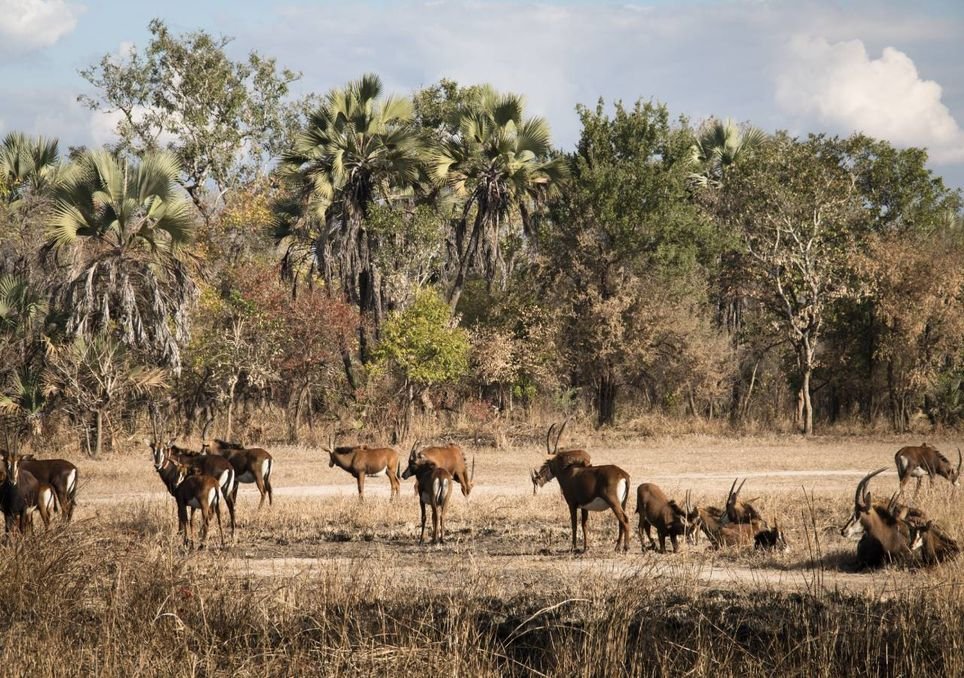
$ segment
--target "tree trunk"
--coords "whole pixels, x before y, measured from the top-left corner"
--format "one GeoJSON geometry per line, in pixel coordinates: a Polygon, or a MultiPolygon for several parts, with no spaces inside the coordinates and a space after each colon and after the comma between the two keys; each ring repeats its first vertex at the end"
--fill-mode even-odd
{"type": "Polygon", "coordinates": [[[807,436],[813,436],[813,409],[811,393],[811,385],[812,367],[808,365],[804,368],[802,379],[801,392],[803,403],[803,423],[802,432],[807,436]]]}
{"type": "Polygon", "coordinates": [[[103,447],[103,411],[99,408],[95,413],[95,449],[92,456],[95,458],[100,458],[103,447]]]}
{"type": "Polygon", "coordinates": [[[607,374],[601,378],[596,387],[597,426],[600,427],[613,424],[615,419],[615,408],[617,392],[617,385],[612,375],[607,374]]]}
{"type": "Polygon", "coordinates": [[[234,397],[237,381],[237,377],[232,377],[229,383],[227,411],[227,417],[225,439],[229,441],[232,440],[233,412],[234,404],[234,397]]]}

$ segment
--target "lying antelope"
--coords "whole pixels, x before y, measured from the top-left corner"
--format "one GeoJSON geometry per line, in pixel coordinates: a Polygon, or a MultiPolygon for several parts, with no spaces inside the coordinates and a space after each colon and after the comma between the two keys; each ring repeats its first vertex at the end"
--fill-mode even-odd
{"type": "Polygon", "coordinates": [[[679,506],[675,500],[670,500],[657,485],[650,483],[641,483],[637,489],[636,512],[639,516],[638,532],[642,549],[646,551],[646,545],[643,539],[644,531],[652,549],[656,550],[656,544],[651,534],[651,527],[655,527],[660,541],[659,552],[666,553],[665,545],[666,537],[670,537],[674,554],[678,552],[678,537],[686,534],[690,516],[689,493],[687,493],[685,510],[679,506]]]}
{"type": "Polygon", "coordinates": [[[727,520],[726,511],[711,507],[698,509],[701,529],[715,549],[726,546],[740,546],[747,545],[753,542],[756,535],[764,527],[762,522],[757,520],[743,523],[734,523],[727,520]]]}
{"type": "Polygon", "coordinates": [[[236,477],[234,468],[228,460],[220,456],[203,454],[174,445],[172,441],[164,445],[154,441],[147,441],[152,453],[155,469],[171,495],[174,496],[178,478],[177,465],[181,464],[192,470],[212,477],[218,482],[228,510],[232,537],[234,537],[236,525],[234,493],[236,484],[236,477]]]}
{"type": "Polygon", "coordinates": [[[474,478],[474,457],[473,460],[471,477],[467,472],[465,456],[460,447],[453,444],[442,446],[430,446],[419,451],[418,448],[420,440],[416,440],[410,452],[408,465],[401,475],[404,480],[415,474],[416,468],[415,462],[418,456],[430,461],[438,467],[447,471],[460,486],[463,495],[467,497],[471,491],[474,478]]]}
{"type": "Polygon", "coordinates": [[[174,465],[175,475],[173,494],[177,505],[179,528],[179,533],[183,534],[185,545],[194,543],[194,515],[196,510],[201,510],[202,522],[200,539],[202,548],[206,541],[212,511],[217,519],[219,534],[222,547],[224,546],[220,506],[222,494],[218,481],[213,477],[203,473],[197,468],[191,468],[168,459],[166,460],[174,465]],[[190,519],[187,511],[190,507],[190,519]],[[190,540],[188,536],[188,525],[190,533],[190,540]]]}
{"type": "Polygon", "coordinates": [[[410,461],[409,468],[416,477],[421,516],[421,531],[419,540],[420,544],[424,543],[426,520],[426,505],[430,505],[432,512],[432,544],[444,543],[444,518],[452,492],[453,477],[446,469],[439,467],[421,452],[416,454],[414,461],[410,461]]]}
{"type": "Polygon", "coordinates": [[[5,530],[8,534],[14,527],[22,534],[32,531],[32,512],[37,511],[40,515],[45,527],[49,527],[51,512],[56,508],[56,497],[54,489],[49,484],[39,481],[21,465],[23,457],[17,453],[3,450],[4,478],[0,487],[0,506],[5,518],[5,530]]]}
{"type": "Polygon", "coordinates": [[[762,530],[757,532],[754,537],[754,548],[762,550],[780,550],[785,551],[790,549],[784,533],[779,527],[775,519],[774,524],[772,528],[762,530]]]}
{"type": "MultiPolygon", "coordinates": [[[[573,465],[580,466],[591,466],[591,457],[584,449],[568,449],[558,450],[558,444],[568,419],[562,425],[556,437],[554,445],[550,448],[551,437],[556,424],[552,424],[547,432],[546,443],[547,456],[556,456],[560,458],[565,466],[573,465]]],[[[533,477],[533,495],[535,495],[538,488],[547,483],[541,476],[533,477]]]]}
{"type": "Polygon", "coordinates": [[[841,532],[844,537],[854,537],[862,531],[863,535],[857,545],[857,564],[861,568],[878,567],[890,562],[909,560],[912,554],[912,549],[919,548],[921,541],[916,530],[905,521],[899,518],[895,493],[886,508],[874,503],[868,485],[870,479],[887,469],[883,467],[866,475],[858,484],[855,493],[853,514],[841,532]]]}
{"type": "Polygon", "coordinates": [[[337,466],[351,474],[356,479],[359,498],[363,498],[363,492],[366,477],[382,477],[387,475],[391,488],[389,497],[394,498],[399,494],[399,477],[401,470],[397,452],[391,447],[370,448],[366,445],[335,447],[334,442],[334,436],[329,436],[329,446],[325,450],[329,455],[329,468],[337,466]]]}
{"type": "Polygon", "coordinates": [[[235,472],[235,484],[231,494],[231,501],[235,505],[239,483],[255,483],[260,495],[259,510],[263,507],[266,497],[270,506],[273,492],[270,480],[273,467],[273,458],[264,448],[247,448],[240,444],[228,442],[215,438],[213,443],[202,443],[202,454],[209,452],[222,456],[230,462],[235,472]]]}
{"type": "Polygon", "coordinates": [[[924,443],[920,446],[906,446],[900,449],[895,455],[895,461],[900,481],[900,492],[902,493],[906,483],[911,477],[916,478],[915,496],[919,492],[922,479],[927,476],[931,487],[935,476],[942,476],[952,483],[954,487],[959,486],[959,478],[963,460],[960,448],[958,448],[959,461],[956,468],[952,466],[949,460],[935,448],[924,443]]]}
{"type": "Polygon", "coordinates": [[[556,456],[550,456],[539,469],[532,469],[532,483],[544,484],[554,478],[558,480],[564,497],[570,509],[572,532],[572,550],[576,551],[577,519],[577,510],[581,510],[581,519],[583,538],[583,552],[589,550],[586,527],[589,511],[597,511],[612,510],[619,522],[619,530],[616,542],[616,550],[628,551],[629,531],[629,524],[625,509],[629,491],[630,475],[615,465],[584,467],[564,464],[564,460],[556,456]]]}
{"type": "Polygon", "coordinates": [[[948,534],[933,521],[928,521],[916,528],[921,541],[920,552],[920,559],[926,565],[934,565],[955,558],[960,552],[960,547],[957,541],[948,534]]]}
{"type": "Polygon", "coordinates": [[[736,484],[739,479],[735,479],[728,493],[723,515],[721,519],[723,523],[732,523],[739,524],[758,523],[766,527],[766,522],[754,506],[749,502],[744,502],[738,501],[738,495],[746,481],[745,477],[738,488],[736,484]]]}

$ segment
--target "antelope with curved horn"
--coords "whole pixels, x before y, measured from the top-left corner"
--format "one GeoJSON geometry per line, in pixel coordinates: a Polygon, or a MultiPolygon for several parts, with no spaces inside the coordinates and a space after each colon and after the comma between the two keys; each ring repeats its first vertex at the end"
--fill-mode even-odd
{"type": "Polygon", "coordinates": [[[445,469],[438,466],[422,452],[417,452],[406,471],[411,470],[416,479],[421,515],[421,529],[419,544],[424,543],[426,520],[426,505],[431,506],[432,516],[432,544],[443,543],[445,530],[444,518],[452,492],[453,476],[445,469]]]}
{"type": "Polygon", "coordinates": [[[378,477],[387,476],[391,487],[390,497],[394,499],[399,493],[399,477],[401,470],[397,452],[392,447],[383,447],[371,448],[366,445],[335,447],[333,434],[329,439],[329,447],[323,448],[329,455],[329,468],[337,466],[351,474],[356,479],[359,498],[363,499],[363,492],[366,477],[378,477]]]}
{"type": "Polygon", "coordinates": [[[430,446],[418,451],[420,441],[416,440],[411,449],[407,466],[401,475],[402,479],[407,479],[416,473],[417,469],[416,461],[419,455],[424,459],[430,461],[438,467],[447,471],[460,486],[463,495],[468,497],[473,486],[475,461],[473,456],[472,470],[471,477],[467,471],[467,464],[463,451],[459,446],[452,444],[441,446],[430,446]]]}
{"type": "Polygon", "coordinates": [[[220,486],[217,480],[195,468],[190,468],[167,457],[166,462],[173,464],[175,475],[173,494],[177,505],[179,530],[184,536],[185,545],[194,543],[194,515],[196,510],[201,510],[202,522],[200,538],[202,547],[206,543],[211,513],[216,515],[221,545],[224,546],[220,506],[222,495],[220,486]],[[190,508],[190,519],[187,512],[190,508]],[[188,539],[188,526],[190,535],[188,539]]]}
{"type": "MultiPolygon", "coordinates": [[[[558,446],[563,430],[570,419],[565,419],[556,436],[554,445],[550,446],[552,434],[556,426],[555,422],[551,425],[547,433],[546,440],[546,449],[547,455],[551,457],[555,456],[561,459],[563,464],[567,466],[572,465],[587,467],[591,465],[591,456],[584,450],[575,448],[559,450],[558,446]]],[[[533,495],[535,495],[538,488],[547,482],[542,475],[532,477],[533,487],[533,495]]]]}
{"type": "Polygon", "coordinates": [[[625,510],[626,502],[628,498],[630,477],[625,471],[613,465],[583,467],[564,464],[563,460],[556,456],[551,456],[537,469],[532,469],[532,481],[542,484],[556,478],[560,485],[564,497],[570,509],[572,532],[572,550],[576,551],[577,527],[577,511],[581,511],[581,521],[583,537],[583,552],[589,550],[586,527],[589,511],[597,511],[612,510],[620,524],[616,542],[616,551],[628,551],[629,523],[625,510]]]}
{"type": "Polygon", "coordinates": [[[758,523],[765,527],[766,522],[754,506],[749,502],[744,502],[738,501],[738,496],[742,488],[746,481],[745,477],[738,488],[736,485],[738,478],[734,480],[728,493],[724,512],[721,520],[723,524],[731,523],[740,524],[758,523]]]}
{"type": "Polygon", "coordinates": [[[45,527],[49,527],[51,512],[56,508],[56,495],[54,489],[47,483],[38,481],[31,473],[22,467],[23,458],[19,453],[2,450],[2,457],[4,464],[4,477],[0,487],[0,508],[5,518],[5,529],[8,534],[14,527],[22,534],[32,531],[32,512],[37,511],[40,515],[45,527]]]}
{"type": "Polygon", "coordinates": [[[911,477],[916,478],[915,496],[919,492],[922,479],[926,476],[932,488],[935,475],[945,477],[956,488],[960,483],[959,478],[964,460],[960,448],[958,448],[959,461],[957,467],[952,466],[949,460],[935,448],[924,443],[920,446],[904,446],[894,455],[900,481],[900,492],[902,493],[906,483],[911,477]]]}
{"type": "Polygon", "coordinates": [[[685,509],[680,507],[675,500],[670,500],[656,484],[644,483],[638,486],[637,495],[636,512],[639,516],[638,532],[642,548],[645,552],[646,545],[643,539],[644,531],[652,549],[656,551],[656,544],[651,534],[651,527],[655,527],[660,541],[659,552],[666,553],[665,543],[666,537],[670,537],[674,554],[678,552],[678,537],[686,534],[688,527],[690,511],[688,492],[686,496],[687,503],[685,509]]]}
{"type": "Polygon", "coordinates": [[[883,467],[868,474],[858,483],[855,493],[853,514],[847,524],[841,531],[843,536],[850,537],[863,531],[863,535],[857,545],[857,562],[860,567],[878,567],[889,562],[905,560],[910,558],[913,549],[919,548],[921,541],[916,530],[905,521],[900,519],[896,500],[898,493],[893,495],[886,509],[874,504],[871,493],[867,488],[870,480],[887,468],[883,467]]]}
{"type": "Polygon", "coordinates": [[[273,499],[273,491],[271,483],[271,475],[273,468],[273,458],[265,449],[256,447],[248,448],[238,443],[234,443],[215,438],[212,443],[202,442],[202,454],[209,452],[219,455],[227,459],[233,467],[235,472],[235,483],[232,493],[231,501],[236,504],[236,500],[239,484],[244,483],[254,483],[260,494],[259,510],[263,507],[266,497],[270,506],[273,499]]]}

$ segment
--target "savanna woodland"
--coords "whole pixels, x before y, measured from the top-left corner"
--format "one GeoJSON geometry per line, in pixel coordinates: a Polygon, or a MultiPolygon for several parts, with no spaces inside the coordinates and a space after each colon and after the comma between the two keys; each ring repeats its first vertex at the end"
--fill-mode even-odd
{"type": "MultiPolygon", "coordinates": [[[[403,459],[415,438],[454,438],[487,448],[511,465],[514,445],[541,446],[548,423],[568,419],[586,437],[780,436],[789,456],[818,444],[821,434],[954,436],[964,422],[964,222],[960,194],[927,167],[927,151],[864,136],[772,133],[730,119],[688,120],[654,99],[587,102],[577,110],[582,128],[575,148],[556,147],[547,121],[526,110],[525,93],[448,80],[411,92],[388,92],[377,74],[361,74],[329,92],[293,97],[299,76],[262,53],[231,59],[228,38],[202,31],[177,34],[155,19],[147,45],[121,56],[109,54],[81,71],[80,102],[116,120],[115,142],[101,148],[63,148],[56,139],[8,133],[0,150],[0,447],[102,465],[92,486],[125,490],[105,464],[136,468],[145,488],[160,491],[142,439],[150,434],[196,439],[208,425],[221,437],[306,450],[337,438],[396,445],[403,459]]],[[[380,576],[355,585],[333,569],[313,578],[247,579],[213,552],[183,555],[167,504],[132,503],[123,515],[84,497],[86,518],[4,547],[0,583],[1,672],[68,672],[271,675],[318,673],[646,675],[903,674],[964,671],[957,653],[964,600],[922,591],[881,598],[829,593],[821,587],[823,522],[846,518],[830,497],[811,497],[796,545],[809,553],[810,596],[776,589],[761,598],[729,588],[701,597],[689,575],[631,586],[578,560],[564,573],[516,568],[513,588],[454,559],[425,574],[378,555],[393,581],[406,580],[408,601],[380,576]],[[551,595],[535,580],[559,576],[564,592],[551,595]]],[[[246,522],[261,546],[345,542],[415,542],[393,508],[350,498],[321,511],[302,498],[289,515],[239,508],[239,542],[246,522]],[[326,527],[312,533],[312,511],[326,527]]],[[[524,509],[547,519],[527,533],[533,559],[567,546],[568,524],[557,495],[546,491],[524,509]]],[[[528,520],[475,493],[470,504],[455,496],[453,521],[480,538],[528,520]]],[[[801,499],[779,515],[800,522],[801,499]]]]}

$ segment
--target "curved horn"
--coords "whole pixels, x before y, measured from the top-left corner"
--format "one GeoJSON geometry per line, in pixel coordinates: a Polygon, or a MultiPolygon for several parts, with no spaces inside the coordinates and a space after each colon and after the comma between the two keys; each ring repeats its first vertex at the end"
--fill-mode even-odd
{"type": "Polygon", "coordinates": [[[551,437],[556,425],[554,422],[549,428],[547,433],[546,440],[546,450],[548,455],[552,455],[551,446],[551,437]]]}
{"type": "Polygon", "coordinates": [[[412,446],[410,454],[410,458],[414,457],[420,444],[420,439],[416,439],[412,446]]]}
{"type": "Polygon", "coordinates": [[[872,478],[887,469],[889,467],[882,467],[868,474],[858,483],[855,494],[855,506],[861,506],[861,497],[867,484],[872,478]]]}
{"type": "Polygon", "coordinates": [[[738,497],[739,494],[747,479],[745,477],[737,489],[734,497],[738,497]]]}
{"type": "Polygon", "coordinates": [[[202,430],[201,437],[202,443],[207,440],[207,434],[210,428],[213,423],[213,417],[209,416],[202,430]]]}
{"type": "Polygon", "coordinates": [[[962,466],[962,463],[964,463],[964,456],[963,458],[960,446],[956,449],[958,450],[959,458],[959,463],[957,469],[958,475],[960,474],[962,466]]]}
{"type": "Polygon", "coordinates": [[[739,479],[735,478],[728,493],[726,500],[726,504],[729,504],[734,497],[734,489],[736,486],[736,484],[739,479]]]}
{"type": "Polygon", "coordinates": [[[553,454],[557,453],[558,445],[564,430],[569,421],[570,421],[571,417],[567,417],[564,421],[559,430],[556,436],[555,442],[553,450],[553,454]]]}

